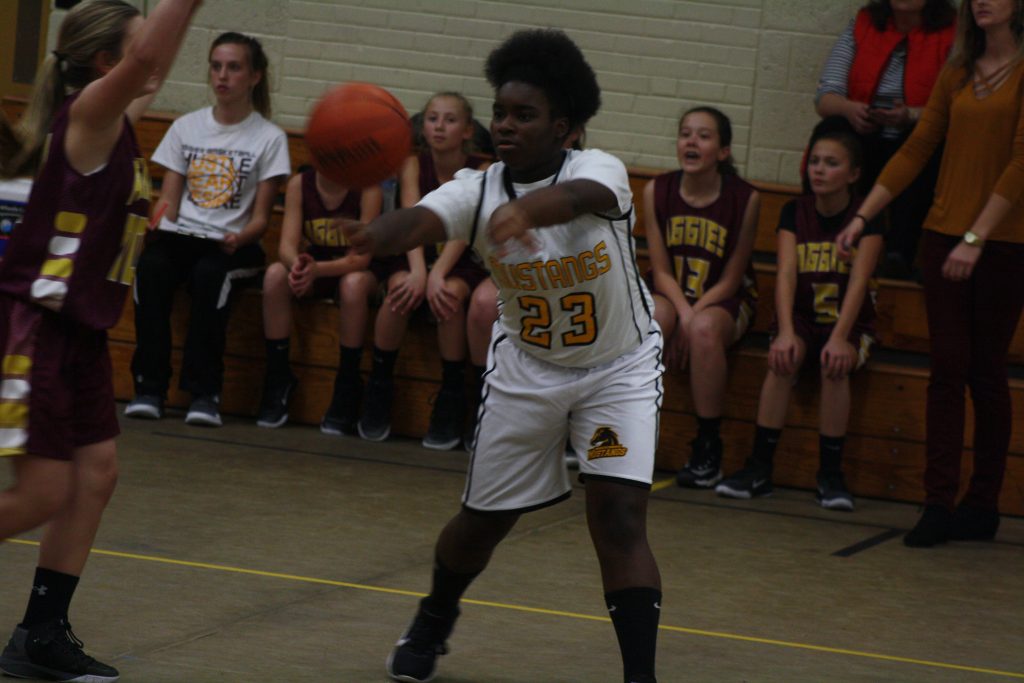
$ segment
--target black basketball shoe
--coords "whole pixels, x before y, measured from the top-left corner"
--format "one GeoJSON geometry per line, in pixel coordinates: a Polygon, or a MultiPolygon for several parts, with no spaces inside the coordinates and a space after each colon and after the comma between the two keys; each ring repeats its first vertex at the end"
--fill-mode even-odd
{"type": "Polygon", "coordinates": [[[37,625],[29,629],[17,626],[0,658],[0,671],[9,676],[54,681],[85,683],[110,683],[119,679],[119,671],[83,653],[83,644],[74,634],[69,623],[64,618],[57,618],[37,625]]]}

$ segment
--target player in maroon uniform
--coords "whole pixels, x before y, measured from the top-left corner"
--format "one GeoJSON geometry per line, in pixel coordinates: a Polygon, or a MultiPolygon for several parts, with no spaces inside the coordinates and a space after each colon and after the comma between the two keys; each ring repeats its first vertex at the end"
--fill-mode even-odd
{"type": "Polygon", "coordinates": [[[62,21],[55,50],[45,61],[18,134],[0,116],[0,145],[3,176],[38,171],[22,224],[15,229],[0,267],[0,346],[3,378],[0,382],[0,456],[10,456],[17,483],[0,494],[0,540],[46,524],[27,612],[0,656],[0,670],[13,676],[59,680],[114,681],[119,672],[85,655],[68,622],[68,607],[118,475],[114,438],[118,433],[105,331],[119,319],[146,228],[150,186],[145,160],[140,157],[131,123],[141,115],[170,65],[199,0],[162,0],[145,22],[134,7],[118,0],[95,0],[77,6],[62,21]],[[45,135],[51,135],[45,158],[40,155],[45,135]]]}
{"type": "Polygon", "coordinates": [[[644,192],[645,227],[652,269],[647,278],[655,301],[656,317],[669,342],[665,359],[669,368],[686,368],[691,355],[701,362],[689,363],[691,388],[699,431],[692,444],[692,456],[676,476],[680,487],[711,488],[721,479],[722,442],[719,434],[727,377],[726,350],[746,332],[756,310],[757,291],[751,261],[761,200],[753,187],[738,176],[729,155],[732,135],[730,119],[713,107],[698,107],[683,113],[678,126],[677,155],[681,169],[661,175],[648,183],[644,192]]]}
{"type": "Polygon", "coordinates": [[[287,186],[284,217],[278,255],[279,261],[268,268],[263,280],[263,310],[267,363],[263,394],[257,425],[265,427],[279,427],[287,421],[289,400],[297,381],[290,368],[289,361],[292,303],[294,299],[312,296],[336,299],[341,310],[339,335],[341,344],[339,367],[333,401],[322,422],[322,429],[330,433],[349,432],[356,422],[348,406],[355,406],[359,394],[345,389],[351,382],[359,383],[359,364],[369,311],[369,297],[377,288],[378,278],[368,269],[370,257],[350,253],[344,236],[334,224],[334,219],[340,217],[369,221],[380,215],[383,192],[376,186],[362,190],[340,186],[312,168],[292,177],[287,186]],[[309,246],[302,251],[302,242],[309,246]]]}
{"type": "Polygon", "coordinates": [[[773,489],[771,480],[772,460],[786,416],[790,391],[806,357],[819,360],[821,381],[820,415],[820,466],[817,478],[817,498],[823,508],[851,511],[855,503],[845,484],[840,465],[850,409],[849,374],[866,362],[873,341],[874,297],[871,279],[883,246],[882,229],[875,223],[867,230],[851,263],[840,259],[834,241],[841,228],[856,214],[860,203],[850,190],[860,175],[861,147],[853,133],[833,130],[820,134],[810,151],[808,168],[812,193],[787,203],[781,214],[778,229],[778,272],[776,288],[776,319],[768,359],[769,369],[760,394],[754,449],[744,468],[719,483],[715,492],[726,497],[745,498],[769,495],[773,489]]]}
{"type": "MultiPolygon", "coordinates": [[[[456,241],[423,247],[410,252],[406,266],[391,274],[387,283],[388,295],[378,312],[375,323],[373,368],[367,389],[363,414],[359,422],[359,435],[369,440],[384,440],[389,435],[392,392],[392,370],[410,315],[425,300],[438,323],[438,336],[442,365],[442,387],[435,400],[428,430],[422,445],[437,450],[446,450],[456,447],[462,439],[462,426],[465,410],[464,367],[467,353],[466,330],[466,304],[475,288],[489,276],[465,243],[456,241]],[[423,258],[424,270],[419,271],[418,260],[423,258]],[[425,287],[417,281],[425,277],[425,287]]],[[[452,178],[462,168],[480,169],[488,165],[485,158],[468,153],[468,147],[474,131],[472,107],[465,97],[455,92],[441,92],[431,97],[423,111],[423,150],[408,159],[399,172],[401,207],[412,207],[424,196],[452,178]]]]}

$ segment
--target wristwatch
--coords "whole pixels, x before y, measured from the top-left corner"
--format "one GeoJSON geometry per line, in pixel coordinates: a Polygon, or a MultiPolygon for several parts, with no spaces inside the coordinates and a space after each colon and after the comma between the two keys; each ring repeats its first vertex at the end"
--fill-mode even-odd
{"type": "Polygon", "coordinates": [[[963,237],[963,242],[969,246],[980,247],[984,245],[985,240],[981,237],[972,231],[968,230],[963,237]]]}

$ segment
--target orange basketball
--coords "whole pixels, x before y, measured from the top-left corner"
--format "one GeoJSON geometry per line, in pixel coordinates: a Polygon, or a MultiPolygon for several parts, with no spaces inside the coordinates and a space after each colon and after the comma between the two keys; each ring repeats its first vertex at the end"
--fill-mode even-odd
{"type": "Polygon", "coordinates": [[[313,109],[305,137],[315,168],[332,180],[344,186],[361,188],[374,185],[395,174],[401,163],[411,152],[411,126],[405,109],[395,97],[382,88],[371,84],[354,82],[335,87],[324,95],[313,109]]]}

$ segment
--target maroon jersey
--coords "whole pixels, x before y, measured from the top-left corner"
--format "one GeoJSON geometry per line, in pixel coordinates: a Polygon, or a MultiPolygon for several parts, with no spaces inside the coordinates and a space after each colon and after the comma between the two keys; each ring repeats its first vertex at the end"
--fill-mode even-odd
{"type": "Polygon", "coordinates": [[[324,204],[316,185],[316,171],[310,168],[302,173],[301,179],[302,195],[302,234],[309,245],[307,252],[317,261],[333,260],[343,257],[348,249],[348,243],[341,230],[333,226],[334,219],[341,217],[359,219],[361,212],[361,190],[350,188],[338,207],[329,210],[324,204]]]}
{"type": "Polygon", "coordinates": [[[93,329],[108,329],[119,319],[127,292],[134,278],[136,261],[141,251],[146,230],[151,187],[146,163],[139,153],[133,129],[126,116],[121,134],[105,167],[86,176],[71,167],[64,150],[70,108],[77,94],[66,101],[55,117],[51,129],[45,162],[34,183],[22,222],[12,235],[0,267],[0,292],[40,305],[93,329]]]}
{"type": "MultiPolygon", "coordinates": [[[[423,197],[441,186],[431,152],[427,150],[419,153],[419,188],[420,196],[423,197]]],[[[452,269],[471,268],[482,268],[471,247],[467,246],[452,269]]],[[[429,268],[437,259],[443,247],[444,242],[433,245],[424,245],[424,252],[425,263],[429,268]]],[[[469,155],[466,160],[464,168],[477,169],[488,161],[484,157],[469,155]]]]}
{"type": "MultiPolygon", "coordinates": [[[[719,197],[707,207],[697,208],[688,204],[679,192],[683,171],[679,170],[655,177],[654,204],[657,223],[660,227],[676,278],[689,302],[693,304],[721,279],[727,264],[737,247],[747,206],[755,188],[734,174],[722,175],[719,197]]],[[[751,263],[735,296],[755,302],[758,296],[754,271],[751,263]]]]}
{"type": "MultiPolygon", "coordinates": [[[[856,213],[860,205],[860,200],[853,200],[845,211],[831,217],[822,216],[816,209],[814,195],[805,195],[786,204],[781,212],[778,229],[795,233],[797,245],[797,280],[793,313],[817,325],[834,325],[838,320],[840,309],[848,288],[851,265],[839,259],[834,238],[856,213]]],[[[862,303],[856,325],[860,330],[870,330],[875,316],[876,284],[872,281],[862,303]]],[[[876,221],[866,225],[863,235],[880,234],[880,226],[876,221]]]]}

